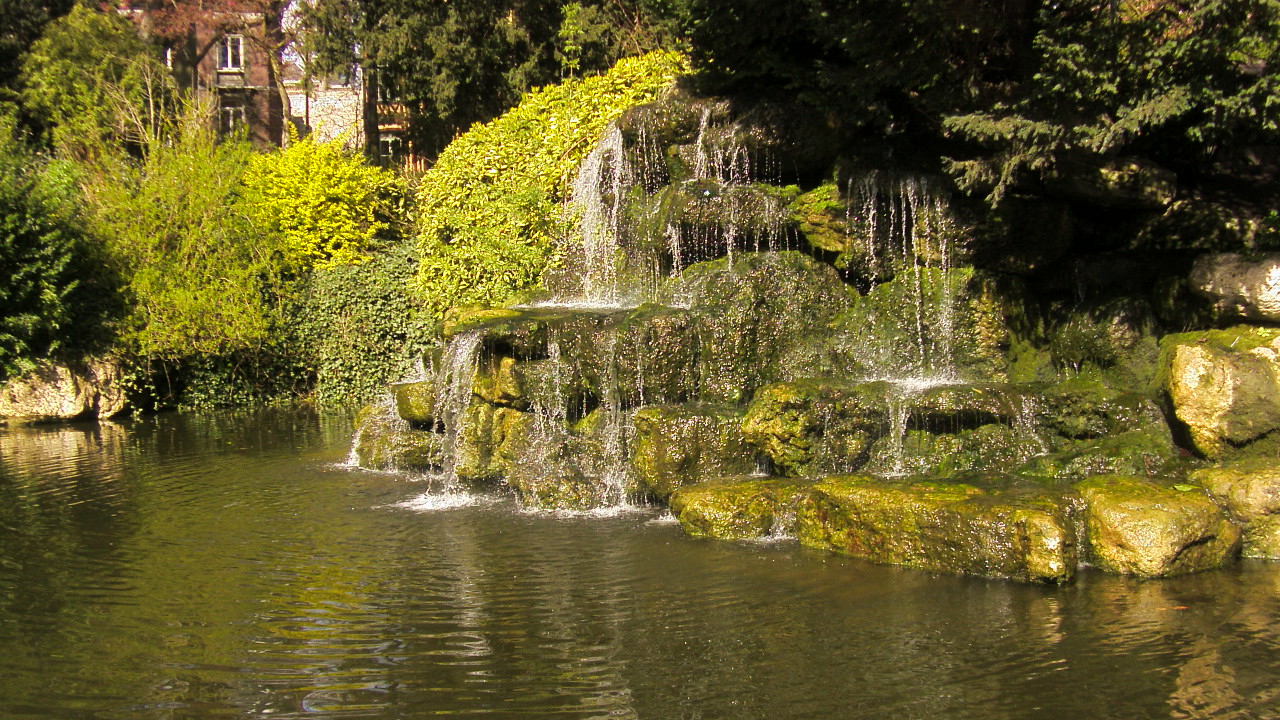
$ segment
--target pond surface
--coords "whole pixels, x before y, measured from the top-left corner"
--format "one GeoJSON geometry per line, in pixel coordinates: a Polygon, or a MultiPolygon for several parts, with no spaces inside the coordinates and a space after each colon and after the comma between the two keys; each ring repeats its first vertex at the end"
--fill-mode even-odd
{"type": "Polygon", "coordinates": [[[267,411],[244,414],[166,416],[123,424],[0,430],[0,718],[356,718],[489,717],[708,719],[859,718],[1280,718],[1280,563],[1242,563],[1226,570],[1166,581],[1144,582],[1086,572],[1069,588],[1032,587],[876,566],[787,544],[737,544],[689,539],[657,510],[643,509],[608,517],[529,514],[504,497],[457,504],[423,497],[424,483],[342,467],[351,427],[345,418],[267,411]]]}

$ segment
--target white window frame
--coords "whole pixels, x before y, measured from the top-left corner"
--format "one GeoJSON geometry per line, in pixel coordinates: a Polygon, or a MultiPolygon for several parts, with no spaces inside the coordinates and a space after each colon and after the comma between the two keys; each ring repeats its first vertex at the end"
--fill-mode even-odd
{"type": "Polygon", "coordinates": [[[246,127],[246,116],[245,107],[241,105],[227,105],[219,108],[219,130],[224,135],[228,135],[239,131],[246,127]]]}
{"type": "Polygon", "coordinates": [[[242,71],[244,67],[244,57],[243,52],[244,48],[243,35],[226,35],[219,41],[218,62],[218,71],[242,71]]]}

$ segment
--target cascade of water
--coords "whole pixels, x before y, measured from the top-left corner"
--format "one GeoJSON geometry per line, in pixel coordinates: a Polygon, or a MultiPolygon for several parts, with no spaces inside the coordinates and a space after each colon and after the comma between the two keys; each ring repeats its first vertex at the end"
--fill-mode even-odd
{"type": "Polygon", "coordinates": [[[863,349],[873,360],[873,374],[886,379],[928,378],[932,381],[953,382],[957,380],[953,341],[957,326],[957,295],[954,275],[953,222],[944,192],[923,178],[887,177],[872,172],[849,183],[848,226],[856,241],[855,251],[861,252],[870,281],[869,294],[891,279],[893,285],[883,290],[892,291],[893,312],[882,312],[872,319],[874,345],[863,349]]]}
{"type": "Polygon", "coordinates": [[[583,256],[582,277],[582,295],[589,302],[604,305],[618,305],[621,301],[617,272],[620,252],[619,235],[622,216],[621,206],[632,177],[626,158],[621,131],[616,126],[612,126],[584,161],[572,186],[569,208],[579,216],[579,229],[583,256]]]}
{"type": "Polygon", "coordinates": [[[471,400],[483,334],[479,331],[468,331],[455,336],[446,348],[437,379],[437,386],[442,392],[437,393],[435,414],[443,426],[445,435],[444,450],[444,477],[451,485],[457,482],[456,466],[458,443],[462,436],[467,410],[471,400]]]}

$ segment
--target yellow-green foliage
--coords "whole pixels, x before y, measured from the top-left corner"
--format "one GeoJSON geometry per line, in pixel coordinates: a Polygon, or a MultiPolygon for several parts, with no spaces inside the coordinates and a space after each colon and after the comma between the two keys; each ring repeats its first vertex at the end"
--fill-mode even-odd
{"type": "Polygon", "coordinates": [[[560,203],[577,167],[609,124],[630,107],[654,100],[686,70],[687,60],[677,53],[659,52],[622,60],[606,74],[533,90],[516,108],[491,123],[475,126],[445,149],[435,166],[425,174],[418,191],[420,260],[417,288],[436,317],[454,305],[503,302],[515,291],[534,285],[551,256],[553,238],[564,230],[560,203]]]}
{"type": "Polygon", "coordinates": [[[403,182],[393,173],[365,164],[362,159],[331,143],[317,143],[308,139],[294,142],[284,150],[253,157],[244,179],[246,200],[255,227],[276,239],[287,264],[296,271],[363,262],[371,245],[390,230],[405,193],[403,182]]]}

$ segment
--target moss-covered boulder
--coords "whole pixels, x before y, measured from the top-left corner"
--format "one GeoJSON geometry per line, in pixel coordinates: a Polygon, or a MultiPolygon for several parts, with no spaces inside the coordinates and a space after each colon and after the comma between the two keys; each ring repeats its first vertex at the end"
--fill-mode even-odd
{"type": "Polygon", "coordinates": [[[1033,582],[1063,583],[1074,577],[1077,561],[1071,498],[1054,490],[1031,487],[989,491],[970,484],[884,479],[851,475],[830,477],[814,485],[797,512],[796,536],[806,546],[828,549],[880,563],[1033,582]]]}
{"type": "Polygon", "coordinates": [[[414,430],[408,421],[402,419],[393,407],[376,405],[368,407],[358,415],[352,450],[355,461],[360,467],[376,470],[398,470],[424,472],[440,470],[445,464],[445,440],[443,435],[431,432],[414,430]]]}
{"type": "Polygon", "coordinates": [[[1213,498],[1243,530],[1242,556],[1251,558],[1280,559],[1280,463],[1274,460],[1253,460],[1220,467],[1199,469],[1190,474],[1189,481],[1203,486],[1213,498]]]}
{"type": "Polygon", "coordinates": [[[809,480],[726,477],[681,488],[670,497],[670,506],[685,532],[696,537],[712,537],[724,539],[748,539],[789,535],[794,532],[796,511],[814,481],[809,480]]]}
{"type": "Polygon", "coordinates": [[[1085,501],[1088,542],[1087,561],[1106,571],[1145,577],[1167,577],[1219,567],[1236,554],[1241,532],[1201,488],[1188,485],[1169,487],[1139,477],[1100,476],[1077,483],[1075,487],[1085,501]]]}
{"type": "Polygon", "coordinates": [[[1065,479],[1114,474],[1155,477],[1176,476],[1183,468],[1183,462],[1173,441],[1169,428],[1163,424],[1153,424],[1145,427],[1095,438],[1056,441],[1053,451],[1032,457],[1016,469],[1017,474],[1065,479]]]}
{"type": "Polygon", "coordinates": [[[1008,372],[1006,352],[1011,341],[1005,318],[1005,300],[995,279],[968,266],[947,267],[924,265],[913,265],[897,271],[893,278],[875,285],[848,310],[832,320],[827,342],[833,369],[868,377],[945,377],[972,380],[1002,379],[1008,372]]]}
{"type": "Polygon", "coordinates": [[[509,448],[514,443],[523,443],[532,422],[532,415],[510,408],[498,407],[482,402],[478,402],[471,405],[463,415],[454,450],[454,471],[460,481],[472,483],[485,483],[499,480],[510,474],[511,459],[518,452],[509,448]]]}
{"type": "Polygon", "coordinates": [[[390,388],[399,417],[415,425],[434,425],[438,422],[437,407],[438,384],[434,379],[391,384],[390,388]]]}
{"type": "Polygon", "coordinates": [[[526,394],[523,375],[519,367],[520,363],[514,357],[491,354],[481,359],[473,384],[473,393],[490,404],[524,410],[530,406],[530,397],[526,394]]]}
{"type": "Polygon", "coordinates": [[[680,487],[695,484],[713,477],[748,474],[755,470],[755,450],[747,443],[742,431],[742,410],[731,406],[681,405],[646,407],[636,412],[631,419],[636,431],[632,456],[641,487],[656,497],[664,500],[680,487]]]}
{"type": "Polygon", "coordinates": [[[818,340],[827,335],[827,323],[850,306],[857,294],[845,285],[834,269],[798,252],[737,253],[730,257],[690,266],[666,290],[668,305],[688,305],[695,321],[701,383],[700,399],[707,402],[741,403],[750,398],[756,389],[771,382],[819,374],[818,340]]]}
{"type": "Polygon", "coordinates": [[[1246,450],[1250,444],[1280,429],[1280,330],[1239,326],[1228,329],[1170,335],[1161,340],[1161,380],[1175,415],[1185,425],[1194,448],[1208,458],[1219,458],[1246,450]]]}
{"type": "Polygon", "coordinates": [[[1149,386],[1156,373],[1159,352],[1157,334],[1158,321],[1149,302],[1142,298],[1122,297],[1053,309],[1050,314],[1058,318],[1049,331],[1049,346],[1055,365],[1079,375],[1092,375],[1116,387],[1145,388],[1149,386]]]}
{"type": "Polygon", "coordinates": [[[879,439],[872,448],[869,461],[860,471],[874,474],[927,476],[935,478],[948,478],[975,471],[1004,470],[1016,467],[1043,451],[1043,445],[1037,437],[1026,429],[994,422],[971,427],[967,424],[949,428],[950,432],[937,432],[929,429],[907,428],[900,434],[891,433],[879,439]]]}
{"type": "Polygon", "coordinates": [[[1089,439],[1165,425],[1165,417],[1147,394],[1115,389],[1098,381],[1072,379],[1037,389],[1032,399],[1034,420],[1047,433],[1070,439],[1089,439]]]}
{"type": "Polygon", "coordinates": [[[874,442],[890,429],[888,399],[893,390],[888,382],[855,384],[825,379],[804,379],[768,385],[760,389],[748,407],[742,425],[742,431],[748,442],[762,450],[779,470],[789,476],[813,475],[841,468],[857,468],[864,463],[874,442]]]}

